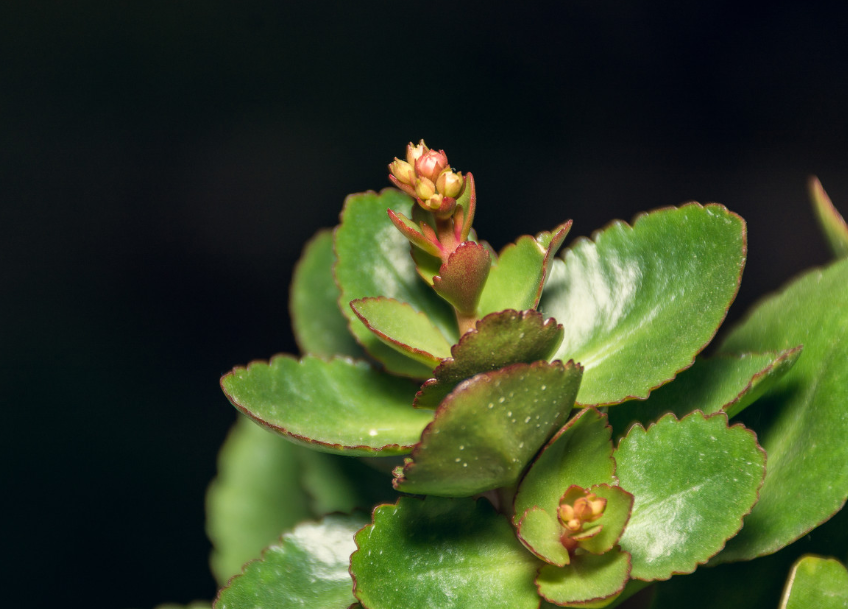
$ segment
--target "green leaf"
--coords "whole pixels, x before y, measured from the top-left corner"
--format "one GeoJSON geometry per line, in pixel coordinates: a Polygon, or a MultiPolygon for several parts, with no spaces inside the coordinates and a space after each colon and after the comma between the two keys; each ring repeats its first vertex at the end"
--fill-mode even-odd
{"type": "Polygon", "coordinates": [[[452,344],[458,337],[453,309],[420,279],[411,256],[409,243],[387,217],[387,208],[408,215],[413,204],[409,196],[388,188],[380,193],[368,192],[348,197],[335,236],[335,251],[338,259],[334,271],[341,290],[340,302],[342,313],[349,319],[351,331],[370,354],[383,363],[390,372],[415,378],[428,378],[432,369],[403,355],[386,345],[362,324],[348,305],[353,300],[370,297],[386,297],[408,303],[416,310],[426,315],[452,344]]]}
{"type": "Polygon", "coordinates": [[[236,577],[219,594],[215,604],[215,609],[264,609],[270,607],[281,609],[312,607],[327,609],[346,609],[356,600],[352,593],[352,582],[348,571],[349,557],[356,548],[353,534],[368,522],[366,517],[357,514],[352,516],[340,515],[328,516],[319,523],[301,524],[290,533],[283,535],[279,543],[269,546],[260,559],[245,566],[243,574],[236,577]]]}
{"type": "Polygon", "coordinates": [[[482,291],[490,272],[491,258],[485,247],[470,241],[460,243],[450,255],[446,263],[439,268],[439,275],[433,278],[433,288],[438,294],[456,308],[458,312],[472,318],[476,316],[478,303],[482,291]]]}
{"type": "Polygon", "coordinates": [[[496,512],[486,500],[428,498],[424,500],[403,497],[394,505],[377,506],[373,514],[373,524],[356,535],[358,549],[351,557],[351,570],[355,583],[355,595],[368,609],[429,608],[450,609],[536,609],[540,601],[532,584],[539,562],[519,544],[506,518],[496,512]]]}
{"type": "Polygon", "coordinates": [[[634,501],[633,495],[616,486],[604,484],[592,486],[588,489],[599,498],[607,500],[603,516],[595,523],[603,528],[601,532],[593,537],[580,542],[580,547],[593,554],[602,554],[612,549],[619,541],[631,514],[634,501]]]}
{"type": "Polygon", "coordinates": [[[548,360],[562,341],[563,328],[551,319],[546,320],[536,311],[521,311],[507,310],[488,315],[476,323],[476,327],[462,336],[457,344],[451,348],[452,357],[442,362],[434,371],[434,378],[426,381],[415,398],[414,406],[424,408],[436,408],[458,383],[479,373],[493,371],[514,363],[530,363],[541,360],[548,360]]]}
{"type": "Polygon", "coordinates": [[[238,573],[244,563],[258,556],[261,550],[279,537],[281,531],[287,530],[300,521],[311,516],[308,505],[308,499],[299,486],[299,467],[295,456],[300,448],[265,430],[244,417],[239,416],[221,449],[218,459],[218,475],[209,488],[206,499],[207,513],[206,531],[214,547],[210,560],[211,567],[217,581],[222,585],[232,576],[238,573]]]}
{"type": "Polygon", "coordinates": [[[365,326],[387,345],[431,368],[439,364],[442,359],[450,356],[450,345],[441,333],[424,314],[416,311],[409,305],[390,298],[365,298],[351,302],[351,307],[365,326]]]}
{"type": "Polygon", "coordinates": [[[410,406],[416,388],[410,382],[376,371],[365,363],[341,359],[325,361],[309,356],[299,361],[285,355],[272,358],[270,363],[255,361],[246,368],[238,367],[221,378],[221,386],[231,403],[242,412],[260,424],[292,440],[318,450],[355,456],[384,456],[408,453],[433,415],[410,406]]]}
{"type": "Polygon", "coordinates": [[[580,379],[580,368],[571,362],[567,364],[540,361],[532,364],[515,364],[493,372],[480,374],[462,384],[441,403],[431,424],[427,427],[395,483],[397,489],[404,492],[448,496],[468,496],[499,487],[514,485],[528,462],[539,449],[562,424],[572,407],[580,379]]]}
{"type": "Polygon", "coordinates": [[[703,206],[693,203],[677,208],[666,208],[638,217],[632,227],[618,221],[594,236],[594,241],[580,239],[564,253],[564,262],[555,265],[539,308],[545,315],[553,317],[566,328],[564,341],[555,357],[579,361],[587,371],[577,399],[580,404],[613,405],[632,398],[645,399],[652,390],[674,378],[677,373],[691,365],[695,357],[712,339],[737,291],[746,255],[746,233],[744,220],[717,204],[703,206]]]}
{"type": "Polygon", "coordinates": [[[555,255],[565,238],[571,226],[570,221],[558,227],[552,232],[541,233],[535,239],[529,236],[522,236],[516,242],[505,247],[493,264],[479,303],[479,314],[483,315],[507,309],[524,310],[537,308],[550,268],[555,255]]]}
{"type": "Polygon", "coordinates": [[[719,413],[706,417],[698,411],[680,420],[668,414],[646,430],[636,425],[621,441],[614,455],[621,487],[634,495],[635,502],[630,520],[620,541],[621,547],[632,555],[632,578],[649,581],[668,579],[672,574],[691,572],[721,550],[727,540],[739,531],[744,517],[756,502],[765,471],[765,454],[757,444],[755,435],[739,424],[728,428],[726,414],[719,413]]]}
{"type": "Polygon", "coordinates": [[[836,209],[818,179],[814,177],[810,180],[809,188],[815,214],[821,228],[834,255],[838,258],[848,257],[848,225],[836,209]]]}
{"type": "Polygon", "coordinates": [[[746,560],[778,550],[822,523],[843,506],[848,494],[848,418],[844,415],[848,400],[848,260],[842,260],[823,270],[810,271],[781,292],[758,305],[744,323],[730,334],[720,348],[723,353],[786,349],[798,344],[804,344],[803,354],[798,362],[757,405],[741,416],[756,433],[768,456],[768,471],[757,506],[745,520],[745,527],[716,560],[731,561],[746,560]]]}
{"type": "Polygon", "coordinates": [[[363,356],[362,348],[357,344],[350,332],[347,321],[339,309],[339,290],[334,280],[332,267],[335,261],[332,231],[324,229],[318,232],[305,246],[300,260],[295,268],[290,294],[290,310],[295,338],[302,352],[328,358],[338,354],[358,358],[363,356]]]}
{"type": "Polygon", "coordinates": [[[794,365],[801,353],[801,346],[775,353],[727,355],[706,359],[698,358],[692,367],[682,372],[674,381],[656,389],[645,402],[635,402],[610,410],[609,419],[617,435],[624,433],[635,421],[645,425],[670,412],[681,418],[697,409],[708,415],[723,410],[731,419],[758,399],[794,365]]]}
{"type": "Polygon", "coordinates": [[[843,609],[848,606],[848,571],[838,560],[812,556],[805,556],[795,563],[787,581],[780,609],[843,609]]]}
{"type": "Polygon", "coordinates": [[[552,439],[536,459],[521,482],[514,503],[516,525],[525,511],[537,506],[554,516],[562,495],[569,486],[576,485],[586,488],[596,484],[614,483],[615,464],[611,439],[611,429],[607,424],[607,417],[593,408],[587,408],[575,415],[552,439]]]}
{"type": "Polygon", "coordinates": [[[576,556],[570,565],[563,567],[546,565],[541,568],[537,581],[539,592],[546,600],[561,606],[604,607],[616,596],[623,591],[630,573],[630,556],[625,552],[614,550],[601,555],[587,554],[576,556]]]}

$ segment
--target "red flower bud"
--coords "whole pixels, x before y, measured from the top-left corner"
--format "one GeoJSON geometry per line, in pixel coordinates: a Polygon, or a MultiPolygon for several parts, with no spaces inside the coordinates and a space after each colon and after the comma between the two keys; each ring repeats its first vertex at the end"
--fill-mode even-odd
{"type": "Polygon", "coordinates": [[[417,174],[430,180],[435,182],[441,172],[445,170],[448,166],[448,160],[444,151],[429,150],[419,157],[415,162],[415,169],[417,174]]]}

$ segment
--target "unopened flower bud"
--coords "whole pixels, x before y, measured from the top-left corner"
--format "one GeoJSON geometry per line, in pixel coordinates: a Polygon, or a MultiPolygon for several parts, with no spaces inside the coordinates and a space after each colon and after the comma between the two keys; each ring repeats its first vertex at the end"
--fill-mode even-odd
{"type": "Polygon", "coordinates": [[[418,198],[425,202],[427,201],[436,194],[435,186],[432,181],[424,177],[422,177],[415,180],[415,193],[418,198]]]}
{"type": "Polygon", "coordinates": [[[410,142],[407,147],[407,161],[409,164],[414,166],[417,160],[427,152],[430,150],[425,144],[423,139],[421,139],[418,145],[414,145],[410,142]]]}
{"type": "Polygon", "coordinates": [[[397,180],[403,184],[411,185],[414,184],[416,176],[413,166],[406,162],[396,158],[389,166],[389,169],[391,173],[397,180]]]}
{"type": "Polygon", "coordinates": [[[440,219],[446,219],[452,216],[456,209],[456,199],[437,193],[432,197],[431,197],[427,203],[428,208],[432,211],[435,216],[440,219]]]}
{"type": "Polygon", "coordinates": [[[463,190],[464,182],[461,173],[453,173],[450,169],[446,169],[439,174],[435,183],[438,191],[445,196],[455,198],[459,196],[463,190]]]}
{"type": "Polygon", "coordinates": [[[448,166],[448,162],[446,154],[442,151],[428,150],[415,161],[415,167],[416,173],[420,176],[425,177],[432,181],[436,180],[441,172],[445,170],[448,166]]]}

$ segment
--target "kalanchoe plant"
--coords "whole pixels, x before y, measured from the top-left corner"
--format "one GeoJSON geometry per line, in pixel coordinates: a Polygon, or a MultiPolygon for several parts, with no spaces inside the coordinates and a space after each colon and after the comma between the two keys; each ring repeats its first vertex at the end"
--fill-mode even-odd
{"type": "MultiPolygon", "coordinates": [[[[291,312],[302,358],[284,355],[236,368],[220,380],[227,398],[243,414],[221,452],[219,476],[210,489],[208,530],[215,547],[211,566],[222,585],[215,607],[241,609],[264,607],[464,608],[613,607],[654,582],[654,607],[743,606],[727,592],[736,586],[748,607],[778,607],[781,582],[789,575],[781,607],[843,606],[848,595],[848,573],[838,560],[801,556],[794,542],[841,511],[848,489],[848,260],[809,273],[757,306],[709,358],[698,357],[717,332],[739,288],[747,250],[745,221],[722,206],[692,203],[639,215],[632,225],[616,222],[558,254],[572,223],[520,239],[496,253],[472,228],[478,202],[474,176],[451,169],[445,151],[429,149],[422,140],[388,166],[395,189],[349,196],[335,231],[321,231],[305,248],[292,285],[291,312]],[[753,582],[745,580],[762,565],[775,570],[753,582]]],[[[835,254],[848,254],[848,229],[816,181],[810,191],[835,254]]],[[[848,557],[848,528],[829,524],[839,560],[848,557]]]]}

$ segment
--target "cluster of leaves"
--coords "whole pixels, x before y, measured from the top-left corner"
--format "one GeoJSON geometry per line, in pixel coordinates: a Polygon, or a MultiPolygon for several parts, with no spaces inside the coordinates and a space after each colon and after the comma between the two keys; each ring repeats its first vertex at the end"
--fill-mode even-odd
{"type": "MultiPolygon", "coordinates": [[[[523,236],[497,254],[471,231],[476,197],[472,175],[452,174],[450,189],[433,172],[434,199],[424,201],[413,186],[348,197],[337,228],[320,232],[306,247],[292,286],[291,314],[303,358],[284,355],[232,370],[220,383],[230,401],[243,414],[221,452],[218,478],[210,489],[208,530],[215,546],[212,568],[223,587],[216,608],[303,607],[337,608],[615,606],[654,581],[656,607],[740,604],[722,595],[737,593],[752,607],[776,607],[775,573],[749,586],[750,569],[777,569],[781,579],[791,571],[782,607],[831,606],[811,598],[848,599],[848,573],[838,561],[807,556],[792,566],[802,552],[830,550],[792,544],[839,512],[848,496],[848,416],[848,259],[808,273],[757,306],[709,358],[697,357],[716,333],[739,287],[746,254],[746,223],[720,205],[689,204],[640,215],[631,226],[617,221],[587,239],[578,239],[556,257],[571,223],[533,237],[523,236]]],[[[836,255],[848,254],[848,230],[816,181],[812,193],[836,255]]],[[[827,538],[844,561],[846,526],[827,538]]],[[[404,171],[416,180],[414,158],[404,171]]]]}

